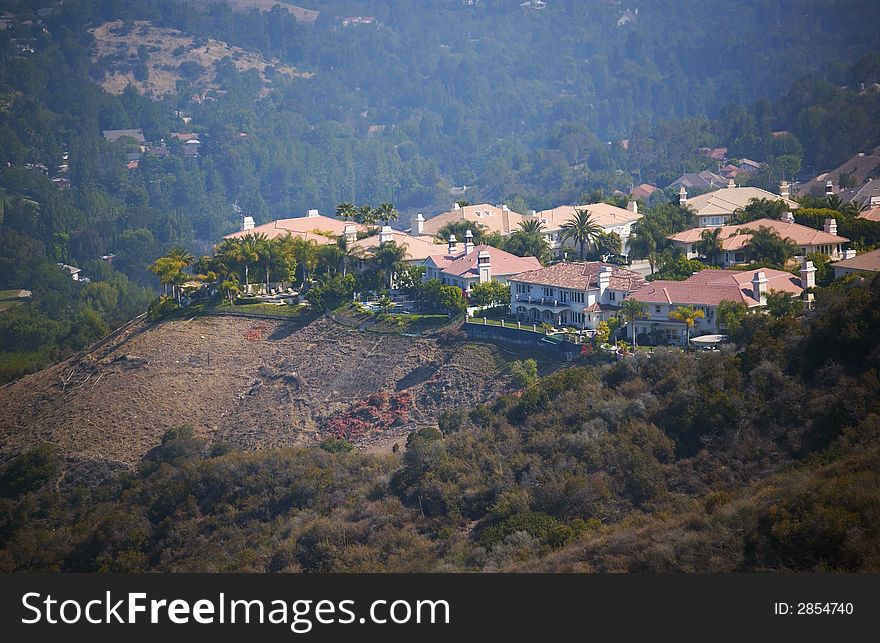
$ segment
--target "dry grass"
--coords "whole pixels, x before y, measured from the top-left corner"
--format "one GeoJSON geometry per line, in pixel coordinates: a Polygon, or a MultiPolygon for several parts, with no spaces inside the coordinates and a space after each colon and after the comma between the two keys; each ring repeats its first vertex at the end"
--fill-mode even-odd
{"type": "Polygon", "coordinates": [[[271,91],[271,81],[266,74],[266,67],[272,67],[282,76],[309,78],[311,74],[300,71],[275,59],[268,59],[258,54],[212,39],[203,40],[200,46],[196,48],[194,38],[178,30],[156,27],[146,21],[136,21],[128,28],[120,21],[111,21],[91,30],[95,40],[92,62],[103,66],[107,71],[100,83],[108,92],[121,93],[129,83],[140,92],[156,97],[174,93],[178,81],[183,78],[179,68],[185,62],[197,63],[203,70],[200,76],[193,81],[193,85],[203,91],[221,89],[216,82],[215,64],[228,56],[239,71],[257,70],[263,83],[263,95],[271,91]],[[141,45],[147,47],[148,57],[146,64],[148,75],[147,80],[136,80],[133,68],[139,63],[138,50],[141,45]]]}
{"type": "Polygon", "coordinates": [[[230,6],[237,11],[246,11],[253,8],[268,12],[275,6],[280,6],[294,16],[297,21],[304,24],[311,24],[316,21],[320,13],[319,11],[308,9],[279,0],[229,0],[230,6]]]}

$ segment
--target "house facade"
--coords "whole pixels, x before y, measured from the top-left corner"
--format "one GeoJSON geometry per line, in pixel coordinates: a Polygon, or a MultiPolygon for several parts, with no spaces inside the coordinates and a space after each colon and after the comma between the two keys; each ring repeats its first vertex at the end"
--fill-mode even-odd
{"type": "Polygon", "coordinates": [[[657,280],[646,284],[629,296],[644,303],[645,309],[645,318],[633,322],[639,343],[649,343],[661,345],[684,345],[687,340],[687,327],[685,323],[669,316],[678,307],[692,307],[703,313],[689,333],[691,337],[721,333],[725,330],[718,320],[718,308],[722,301],[727,301],[744,304],[749,310],[766,306],[768,292],[787,292],[793,297],[801,297],[805,290],[815,285],[815,267],[807,261],[800,270],[800,278],[788,272],[770,269],[742,271],[705,269],[682,281],[657,280]]]}
{"type": "Polygon", "coordinates": [[[874,273],[880,272],[880,249],[869,252],[859,254],[854,257],[836,262],[832,264],[835,278],[839,278],[851,274],[856,274],[865,276],[869,276],[874,273]]]}
{"type": "MultiPolygon", "coordinates": [[[[750,232],[765,227],[775,230],[781,238],[789,238],[797,247],[796,256],[800,261],[807,255],[815,252],[826,254],[834,260],[843,258],[843,245],[849,242],[848,238],[838,236],[836,220],[830,218],[825,222],[824,229],[820,230],[788,221],[769,219],[759,219],[745,224],[719,227],[722,244],[722,252],[719,258],[720,265],[727,266],[745,263],[749,260],[747,246],[751,238],[750,232]]],[[[704,228],[693,228],[668,237],[674,246],[681,247],[690,260],[699,257],[698,247],[704,228]]]]}
{"type": "Polygon", "coordinates": [[[599,225],[605,233],[617,233],[621,239],[621,253],[629,255],[629,238],[631,234],[633,224],[640,220],[643,215],[639,213],[637,201],[631,200],[627,208],[622,208],[606,203],[599,203],[579,205],[565,205],[532,213],[530,217],[539,219],[543,225],[544,236],[550,245],[551,251],[558,254],[564,248],[578,249],[576,243],[570,239],[562,240],[562,226],[574,219],[578,210],[589,212],[593,221],[599,225]]]}
{"type": "Polygon", "coordinates": [[[772,201],[780,200],[784,202],[789,213],[798,208],[799,204],[789,199],[789,188],[788,183],[783,181],[780,185],[780,195],[759,188],[751,187],[737,187],[731,178],[726,187],[692,197],[688,197],[687,191],[683,185],[679,191],[679,204],[689,206],[694,212],[698,227],[718,227],[726,225],[735,211],[746,208],[753,199],[764,199],[772,201]]]}
{"type": "Polygon", "coordinates": [[[581,329],[595,329],[600,321],[604,321],[617,314],[618,307],[624,298],[644,285],[644,278],[638,273],[610,264],[599,262],[573,263],[563,262],[557,264],[518,274],[508,278],[511,289],[511,313],[521,320],[536,323],[546,322],[559,326],[569,326],[581,329]]]}
{"type": "Polygon", "coordinates": [[[475,245],[468,239],[462,246],[453,235],[448,242],[446,253],[431,255],[422,264],[425,268],[424,280],[438,279],[446,285],[458,286],[467,294],[476,284],[494,281],[506,284],[512,275],[540,268],[540,263],[535,257],[520,257],[485,244],[475,245]]]}

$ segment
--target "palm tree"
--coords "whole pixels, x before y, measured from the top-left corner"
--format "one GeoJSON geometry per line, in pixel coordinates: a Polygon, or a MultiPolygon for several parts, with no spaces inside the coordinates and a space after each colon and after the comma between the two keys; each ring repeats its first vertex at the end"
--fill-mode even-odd
{"type": "Polygon", "coordinates": [[[648,317],[647,309],[644,303],[638,300],[631,298],[625,298],[621,304],[620,311],[631,330],[632,344],[634,351],[637,347],[635,321],[639,319],[644,319],[648,317]]]}
{"type": "Polygon", "coordinates": [[[405,245],[399,245],[392,241],[387,241],[379,245],[374,254],[374,259],[379,269],[387,275],[389,289],[393,288],[393,278],[395,273],[403,263],[406,257],[406,249],[405,245]]]}
{"type": "Polygon", "coordinates": [[[359,223],[370,226],[376,223],[377,218],[376,211],[369,205],[363,205],[359,207],[358,206],[354,219],[359,223]]]}
{"type": "Polygon", "coordinates": [[[180,271],[179,266],[166,255],[155,260],[147,269],[158,277],[163,287],[163,293],[167,295],[168,289],[168,284],[174,284],[180,271]]]}
{"type": "Polygon", "coordinates": [[[723,251],[723,241],[721,237],[721,228],[706,229],[701,232],[700,239],[695,245],[695,248],[700,255],[707,258],[711,265],[716,265],[716,260],[723,251]]]}
{"type": "Polygon", "coordinates": [[[797,246],[790,238],[782,238],[775,229],[761,226],[756,230],[742,230],[747,234],[752,235],[745,247],[755,261],[764,262],[783,270],[786,263],[797,251],[797,246]]]}
{"type": "Polygon", "coordinates": [[[580,246],[580,259],[583,260],[585,255],[585,247],[593,244],[598,234],[602,232],[603,228],[594,221],[591,213],[587,210],[575,209],[575,216],[560,227],[560,241],[564,241],[570,238],[580,246]]]}
{"type": "Polygon", "coordinates": [[[656,223],[653,218],[644,217],[633,225],[631,234],[629,241],[630,252],[637,258],[645,258],[649,261],[650,273],[654,274],[658,250],[659,246],[665,238],[663,232],[656,223]]]}
{"type": "Polygon", "coordinates": [[[274,261],[275,246],[273,242],[268,239],[265,235],[261,234],[256,235],[256,247],[258,258],[258,264],[265,270],[265,293],[268,295],[270,283],[270,270],[274,261]]]}
{"type": "Polygon", "coordinates": [[[310,271],[313,270],[317,262],[317,245],[315,241],[298,237],[294,239],[293,246],[294,254],[296,261],[302,268],[302,288],[304,289],[308,281],[310,271]]]}
{"type": "Polygon", "coordinates": [[[343,235],[337,239],[337,246],[341,252],[343,277],[347,276],[347,270],[349,265],[352,260],[362,260],[366,257],[364,251],[361,246],[349,244],[343,235]]]}
{"type": "Polygon", "coordinates": [[[250,265],[258,262],[260,257],[261,236],[253,233],[249,233],[240,238],[239,242],[234,246],[235,256],[235,261],[244,267],[245,287],[245,291],[249,293],[249,269],[250,265]]]}
{"type": "Polygon", "coordinates": [[[533,256],[538,259],[541,264],[545,264],[550,258],[550,251],[549,244],[543,234],[539,232],[527,232],[522,229],[518,229],[507,237],[503,244],[503,250],[515,255],[523,257],[533,256]]]}
{"type": "Polygon", "coordinates": [[[381,204],[376,208],[375,213],[377,219],[385,222],[385,225],[388,225],[390,221],[398,219],[399,215],[398,211],[394,208],[393,204],[385,202],[381,204]]]}
{"type": "Polygon", "coordinates": [[[221,282],[220,287],[221,292],[224,292],[229,299],[230,305],[232,305],[234,297],[239,294],[240,290],[239,286],[238,277],[235,273],[230,273],[225,280],[221,282]]]}
{"type": "Polygon", "coordinates": [[[528,233],[543,233],[545,227],[543,222],[539,219],[528,219],[519,223],[519,228],[521,232],[528,233]]]}
{"type": "Polygon", "coordinates": [[[338,204],[335,211],[338,218],[346,221],[355,219],[357,215],[357,208],[351,202],[344,202],[339,204],[338,204]]]}
{"type": "Polygon", "coordinates": [[[679,306],[669,312],[669,318],[677,320],[686,324],[687,339],[686,348],[689,348],[690,333],[697,320],[703,318],[705,315],[702,310],[696,309],[692,306],[679,306]]]}
{"type": "Polygon", "coordinates": [[[170,283],[172,286],[172,291],[175,301],[179,301],[179,292],[177,285],[183,281],[185,277],[185,269],[193,263],[194,259],[193,255],[187,250],[180,246],[175,246],[170,249],[166,255],[156,260],[148,269],[159,277],[160,283],[162,283],[164,293],[167,294],[167,288],[170,283]]]}

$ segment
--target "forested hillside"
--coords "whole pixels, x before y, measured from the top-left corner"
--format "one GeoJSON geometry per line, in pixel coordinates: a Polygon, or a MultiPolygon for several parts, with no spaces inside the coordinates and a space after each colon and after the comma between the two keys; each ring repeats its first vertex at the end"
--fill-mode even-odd
{"type": "Polygon", "coordinates": [[[877,571],[880,552],[878,473],[880,394],[880,279],[853,281],[822,291],[816,313],[802,323],[790,316],[750,315],[735,334],[736,346],[719,353],[656,352],[601,367],[565,368],[511,396],[440,415],[440,426],[411,433],[404,452],[380,456],[342,449],[337,442],[317,449],[240,452],[195,438],[188,427],[172,430],[130,471],[107,476],[100,462],[64,461],[61,455],[43,446],[18,457],[0,471],[0,569],[7,571],[432,571],[520,569],[608,571],[877,571]]]}

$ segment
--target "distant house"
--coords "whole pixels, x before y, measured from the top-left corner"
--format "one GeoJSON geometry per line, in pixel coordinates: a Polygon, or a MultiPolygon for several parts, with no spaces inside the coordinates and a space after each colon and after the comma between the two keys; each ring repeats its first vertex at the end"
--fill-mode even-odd
{"type": "Polygon", "coordinates": [[[668,185],[667,188],[674,188],[683,187],[691,191],[703,191],[720,188],[727,185],[729,180],[708,170],[705,170],[697,173],[687,173],[682,175],[677,179],[668,185]]]}
{"type": "Polygon", "coordinates": [[[685,323],[670,317],[670,313],[680,307],[692,307],[703,312],[703,317],[697,320],[691,332],[691,337],[722,332],[716,311],[723,300],[743,304],[750,309],[766,306],[767,293],[775,291],[789,293],[792,297],[801,296],[806,289],[815,285],[815,269],[811,262],[805,262],[800,278],[788,272],[764,268],[756,271],[715,270],[709,269],[703,270],[682,281],[657,280],[649,283],[631,294],[631,298],[644,303],[646,317],[634,322],[637,335],[647,335],[652,343],[684,345],[688,336],[685,323]]]}
{"type": "Polygon", "coordinates": [[[508,235],[517,230],[520,222],[526,220],[526,216],[512,211],[505,205],[497,206],[485,203],[475,205],[461,206],[454,204],[451,210],[437,215],[424,221],[419,231],[414,227],[413,234],[435,236],[442,227],[449,223],[467,221],[478,225],[490,232],[496,232],[502,235],[508,235]]]}
{"type": "Polygon", "coordinates": [[[705,147],[707,148],[700,148],[699,152],[704,156],[716,161],[722,161],[727,158],[728,148],[724,147],[712,148],[705,147]]]}
{"type": "Polygon", "coordinates": [[[361,248],[364,252],[373,253],[382,243],[392,242],[404,248],[406,253],[405,261],[413,265],[421,265],[426,259],[443,251],[444,244],[436,243],[434,237],[426,236],[415,236],[393,229],[389,226],[383,226],[377,234],[357,240],[357,227],[350,223],[346,225],[344,234],[350,246],[361,248]]]}
{"type": "Polygon", "coordinates": [[[337,238],[344,235],[348,226],[353,226],[356,231],[366,231],[368,227],[339,219],[320,215],[318,210],[309,210],[307,216],[282,219],[255,226],[252,217],[243,217],[242,230],[227,235],[223,238],[240,238],[249,233],[264,234],[269,240],[288,234],[315,242],[321,245],[336,243],[337,238]]]}
{"type": "Polygon", "coordinates": [[[635,187],[630,192],[630,196],[634,199],[646,201],[650,199],[651,195],[660,190],[659,188],[651,184],[643,183],[635,187]]]}
{"type": "Polygon", "coordinates": [[[878,207],[871,208],[859,214],[858,218],[863,219],[880,222],[880,206],[876,206],[878,207]]]}
{"type": "Polygon", "coordinates": [[[79,281],[80,277],[81,269],[59,262],[57,265],[63,270],[69,274],[71,278],[75,281],[79,281]]]}
{"type": "Polygon", "coordinates": [[[550,209],[537,212],[527,218],[537,218],[544,225],[544,234],[552,250],[559,251],[564,247],[575,248],[575,242],[570,239],[562,242],[562,226],[575,217],[577,209],[589,212],[594,222],[598,224],[605,233],[616,233],[621,239],[621,253],[628,254],[628,242],[632,229],[632,225],[642,218],[636,200],[631,200],[628,208],[622,208],[606,203],[599,203],[576,205],[563,205],[550,209]]]}
{"type": "Polygon", "coordinates": [[[880,206],[880,179],[872,179],[858,187],[849,189],[839,193],[840,200],[846,203],[854,203],[861,207],[865,206],[871,208],[880,206]]]}
{"type": "Polygon", "coordinates": [[[535,257],[520,257],[485,244],[475,245],[467,239],[460,245],[453,235],[448,242],[446,252],[429,256],[424,262],[426,270],[424,279],[438,279],[445,284],[460,287],[466,294],[477,284],[492,281],[507,283],[511,276],[540,267],[540,263],[535,257]]]}
{"type": "Polygon", "coordinates": [[[620,16],[616,23],[618,27],[624,26],[624,25],[636,22],[638,18],[638,7],[634,10],[626,9],[620,16]]]}
{"type": "Polygon", "coordinates": [[[743,158],[738,161],[737,167],[742,171],[751,174],[758,172],[761,168],[761,163],[752,160],[747,158],[743,158]]]}
{"type": "Polygon", "coordinates": [[[845,175],[857,185],[861,185],[871,178],[880,175],[880,145],[867,153],[861,152],[852,157],[840,166],[829,172],[819,175],[798,188],[798,194],[805,195],[822,195],[828,193],[827,189],[829,181],[832,188],[831,194],[837,192],[841,176],[845,175]]]}
{"type": "Polygon", "coordinates": [[[732,180],[728,180],[727,187],[689,198],[683,185],[679,191],[679,200],[680,204],[689,206],[695,213],[698,227],[718,227],[726,224],[735,211],[746,207],[754,199],[765,199],[773,201],[779,200],[784,201],[789,211],[797,209],[800,205],[788,198],[788,185],[785,181],[780,184],[780,194],[775,194],[759,188],[751,187],[737,187],[732,180]]]}
{"type": "MultiPolygon", "coordinates": [[[[722,266],[730,266],[748,261],[747,246],[752,237],[749,232],[765,227],[775,230],[780,237],[790,239],[797,247],[796,257],[802,258],[809,254],[816,252],[828,255],[833,259],[842,258],[842,246],[850,240],[837,235],[836,220],[830,218],[826,221],[824,230],[819,230],[792,222],[770,219],[759,219],[742,225],[731,225],[719,227],[723,250],[719,260],[722,266]]],[[[697,246],[705,229],[695,228],[677,233],[668,237],[672,244],[683,249],[689,259],[698,258],[697,246]]]]}
{"type": "Polygon", "coordinates": [[[515,275],[508,279],[511,287],[511,312],[519,319],[536,323],[546,322],[561,326],[571,326],[581,329],[595,329],[598,323],[618,314],[618,306],[628,295],[642,287],[646,282],[639,273],[610,264],[598,262],[572,263],[563,262],[515,275]]]}
{"type": "Polygon", "coordinates": [[[832,264],[835,278],[839,278],[851,274],[860,274],[865,275],[880,272],[880,249],[865,253],[859,254],[852,258],[835,262],[832,264]]]}
{"type": "Polygon", "coordinates": [[[142,129],[138,128],[136,129],[104,130],[102,132],[105,140],[112,143],[124,138],[129,138],[138,143],[145,143],[144,133],[142,129]]]}
{"type": "Polygon", "coordinates": [[[363,25],[374,24],[377,22],[375,17],[371,16],[350,16],[342,18],[342,27],[346,27],[358,25],[363,25]]]}

